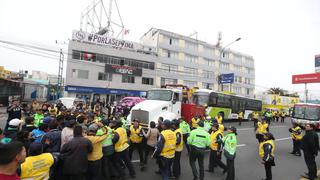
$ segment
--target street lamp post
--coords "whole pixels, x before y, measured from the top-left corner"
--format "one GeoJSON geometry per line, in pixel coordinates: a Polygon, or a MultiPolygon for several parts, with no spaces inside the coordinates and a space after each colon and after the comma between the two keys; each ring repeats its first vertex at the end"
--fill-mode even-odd
{"type": "MultiPolygon", "coordinates": [[[[218,85],[218,90],[219,92],[220,81],[221,71],[220,73],[221,65],[222,56],[223,54],[225,49],[234,43],[241,40],[240,36],[239,38],[238,38],[225,46],[222,48],[221,48],[219,56],[219,60],[218,73],[217,83],[218,85]]],[[[221,84],[221,91],[223,91],[223,84],[221,84]]],[[[231,84],[230,85],[231,87],[231,84]]]]}

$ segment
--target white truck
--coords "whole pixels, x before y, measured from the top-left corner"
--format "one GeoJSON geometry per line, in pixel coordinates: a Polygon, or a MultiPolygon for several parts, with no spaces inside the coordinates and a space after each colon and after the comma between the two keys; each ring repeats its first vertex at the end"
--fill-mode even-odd
{"type": "Polygon", "coordinates": [[[131,110],[129,115],[127,119],[130,123],[134,119],[139,119],[143,126],[148,126],[149,122],[153,121],[157,123],[158,118],[161,117],[171,120],[181,118],[182,100],[182,91],[179,89],[156,88],[158,89],[152,89],[148,91],[147,95],[147,99],[134,106],[131,110]]]}

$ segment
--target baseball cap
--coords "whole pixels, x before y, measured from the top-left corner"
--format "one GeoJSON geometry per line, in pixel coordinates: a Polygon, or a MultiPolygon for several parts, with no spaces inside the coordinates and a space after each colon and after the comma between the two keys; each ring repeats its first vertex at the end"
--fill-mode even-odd
{"type": "Polygon", "coordinates": [[[40,155],[43,151],[43,147],[42,143],[38,142],[34,142],[30,144],[29,149],[29,155],[33,156],[38,155],[40,155]]]}
{"type": "Polygon", "coordinates": [[[9,126],[15,126],[16,127],[20,125],[23,121],[19,119],[16,118],[11,120],[10,119],[9,126]]]}
{"type": "Polygon", "coordinates": [[[235,133],[236,136],[237,134],[237,129],[233,126],[229,127],[228,130],[230,130],[234,133],[235,133]]]}
{"type": "Polygon", "coordinates": [[[200,120],[198,123],[198,126],[203,127],[204,127],[204,122],[200,120]]]}

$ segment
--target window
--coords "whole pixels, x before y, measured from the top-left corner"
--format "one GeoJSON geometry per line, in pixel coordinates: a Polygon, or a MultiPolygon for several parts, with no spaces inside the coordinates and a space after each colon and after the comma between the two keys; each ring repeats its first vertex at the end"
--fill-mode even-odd
{"type": "Polygon", "coordinates": [[[234,65],[234,70],[237,72],[242,72],[242,66],[236,65],[234,65]]]}
{"type": "Polygon", "coordinates": [[[242,77],[236,76],[235,77],[235,82],[242,83],[242,77]]]}
{"type": "Polygon", "coordinates": [[[251,90],[248,88],[246,88],[246,95],[250,95],[251,90]]]}
{"type": "Polygon", "coordinates": [[[88,79],[89,77],[89,71],[86,70],[72,69],[72,75],[70,75],[74,78],[84,79],[88,79]]]}
{"type": "Polygon", "coordinates": [[[197,73],[197,69],[194,68],[184,67],[184,73],[188,75],[195,76],[197,76],[198,72],[197,73]]]}
{"type": "Polygon", "coordinates": [[[177,84],[177,79],[175,79],[165,78],[161,77],[161,85],[172,84],[177,84]]]}
{"type": "Polygon", "coordinates": [[[186,54],[185,56],[185,60],[192,63],[198,63],[198,57],[196,56],[194,56],[186,54]]]}
{"type": "Polygon", "coordinates": [[[110,73],[103,73],[99,72],[98,75],[98,80],[108,81],[112,81],[112,74],[110,73]]]}
{"type": "Polygon", "coordinates": [[[197,82],[195,81],[190,81],[184,80],[183,83],[183,85],[190,87],[188,88],[197,87],[197,82]]]}
{"type": "Polygon", "coordinates": [[[254,69],[245,67],[245,73],[249,74],[254,73],[254,69]]]}
{"type": "Polygon", "coordinates": [[[206,71],[204,70],[202,74],[203,79],[204,78],[213,79],[214,77],[214,73],[210,71],[206,71]]]}
{"type": "Polygon", "coordinates": [[[241,87],[233,87],[233,93],[239,94],[243,93],[241,91],[241,87]]]}
{"type": "Polygon", "coordinates": [[[229,70],[229,63],[227,63],[221,62],[220,66],[222,69],[229,70]]]}
{"type": "Polygon", "coordinates": [[[214,66],[215,62],[213,59],[206,59],[205,57],[204,61],[205,59],[205,65],[212,66],[214,66]]]}
{"type": "Polygon", "coordinates": [[[179,53],[174,51],[167,50],[163,49],[162,55],[163,57],[174,58],[178,59],[179,57],[179,53]]]}
{"type": "Polygon", "coordinates": [[[215,49],[208,47],[204,47],[204,52],[210,55],[214,55],[215,49]]]}
{"type": "Polygon", "coordinates": [[[135,77],[134,76],[126,75],[122,75],[122,83],[135,83],[135,77]]]}
{"type": "Polygon", "coordinates": [[[80,51],[77,51],[73,50],[72,53],[72,59],[80,59],[80,51]]]}
{"type": "Polygon", "coordinates": [[[171,45],[178,46],[179,44],[179,40],[175,38],[170,38],[169,41],[170,46],[171,45]]]}
{"type": "Polygon", "coordinates": [[[198,45],[195,43],[190,42],[186,42],[186,48],[192,50],[197,50],[198,49],[198,45]]]}
{"type": "Polygon", "coordinates": [[[178,66],[176,65],[162,63],[161,65],[161,69],[168,72],[177,73],[178,71],[178,66]]]}
{"type": "Polygon", "coordinates": [[[142,84],[151,85],[153,85],[153,78],[150,78],[142,77],[142,84]]]}

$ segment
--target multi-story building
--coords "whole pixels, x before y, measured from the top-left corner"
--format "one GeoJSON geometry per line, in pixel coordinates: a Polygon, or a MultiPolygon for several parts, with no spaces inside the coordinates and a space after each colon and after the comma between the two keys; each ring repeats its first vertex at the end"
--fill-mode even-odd
{"type": "Polygon", "coordinates": [[[230,90],[237,94],[253,97],[255,77],[254,61],[252,57],[241,53],[229,50],[224,50],[223,56],[220,56],[220,49],[211,44],[178,34],[159,29],[152,28],[141,37],[141,44],[131,42],[78,31],[73,31],[73,37],[69,44],[66,78],[66,95],[93,100],[99,99],[103,101],[112,102],[126,96],[144,96],[148,89],[166,84],[183,84],[190,87],[209,88],[218,90],[217,78],[219,74],[228,73],[235,73],[235,78],[234,82],[231,86],[227,84],[223,86],[223,90],[230,90]]]}
{"type": "Polygon", "coordinates": [[[254,92],[255,74],[254,61],[253,57],[248,55],[227,49],[220,56],[221,49],[212,44],[175,33],[155,28],[152,28],[140,38],[142,44],[156,47],[158,58],[156,65],[157,73],[156,81],[156,86],[168,83],[174,83],[183,84],[191,87],[208,88],[216,90],[221,90],[217,82],[219,74],[234,73],[234,83],[223,85],[222,90],[227,91],[231,91],[236,94],[253,97],[254,92]]]}

